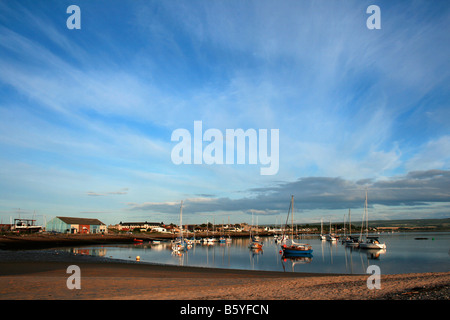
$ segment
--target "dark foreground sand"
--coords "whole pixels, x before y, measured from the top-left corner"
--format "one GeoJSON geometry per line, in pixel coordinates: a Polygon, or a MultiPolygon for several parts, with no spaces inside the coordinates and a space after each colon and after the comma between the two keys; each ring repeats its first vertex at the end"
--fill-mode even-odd
{"type": "Polygon", "coordinates": [[[336,300],[405,299],[449,300],[450,272],[394,275],[381,275],[381,290],[368,290],[367,285],[368,275],[331,275],[234,270],[168,266],[121,262],[84,256],[77,256],[55,250],[42,250],[14,251],[0,250],[0,297],[7,300],[26,299],[49,299],[53,300],[79,299],[172,300],[191,300],[336,300]],[[68,276],[67,267],[74,264],[81,268],[81,289],[68,290],[66,283],[68,276]]]}

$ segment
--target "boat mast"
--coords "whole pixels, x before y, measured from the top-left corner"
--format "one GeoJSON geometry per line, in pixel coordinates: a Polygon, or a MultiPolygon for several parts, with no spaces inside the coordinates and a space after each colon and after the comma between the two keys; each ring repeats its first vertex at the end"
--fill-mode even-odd
{"type": "Polygon", "coordinates": [[[258,224],[258,215],[256,218],[256,230],[255,230],[257,237],[258,235],[258,227],[259,229],[258,224]]]}
{"type": "Polygon", "coordinates": [[[253,216],[253,209],[252,211],[252,219],[250,229],[250,240],[254,240],[252,238],[253,225],[254,221],[253,216]]]}
{"type": "Polygon", "coordinates": [[[364,221],[366,218],[366,237],[367,239],[368,231],[368,218],[367,201],[367,188],[366,191],[366,195],[365,200],[364,211],[362,219],[362,223],[360,235],[360,241],[362,241],[362,238],[364,230],[364,221]]]}
{"type": "Polygon", "coordinates": [[[180,237],[182,241],[183,239],[182,224],[182,208],[183,202],[181,199],[180,214],[180,237]]]}
{"type": "Polygon", "coordinates": [[[346,235],[345,220],[345,216],[344,214],[343,220],[344,228],[343,226],[344,230],[343,229],[344,232],[344,238],[346,235]]]}
{"type": "Polygon", "coordinates": [[[367,190],[366,188],[365,200],[366,216],[366,240],[368,236],[368,209],[367,194],[367,190]]]}
{"type": "Polygon", "coordinates": [[[351,218],[350,207],[349,210],[349,236],[351,236],[351,218]]]}
{"type": "Polygon", "coordinates": [[[292,224],[292,228],[291,232],[292,240],[293,242],[294,236],[293,237],[294,232],[293,234],[294,224],[294,197],[292,194],[291,199],[291,207],[292,213],[291,218],[292,224]]]}
{"type": "MultiPolygon", "coordinates": [[[[289,215],[292,207],[292,199],[290,205],[290,206],[288,210],[288,213],[286,218],[285,225],[282,232],[283,236],[283,239],[286,235],[287,237],[287,228],[289,219],[289,215]]],[[[281,217],[280,218],[281,220],[281,217]]]]}

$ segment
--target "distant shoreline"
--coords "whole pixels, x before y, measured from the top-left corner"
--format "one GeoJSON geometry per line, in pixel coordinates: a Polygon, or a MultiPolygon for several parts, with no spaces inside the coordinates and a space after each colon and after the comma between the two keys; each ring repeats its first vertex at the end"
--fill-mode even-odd
{"type": "MultiPolygon", "coordinates": [[[[163,234],[159,233],[155,234],[145,233],[123,234],[110,233],[104,234],[55,234],[45,233],[17,234],[9,233],[0,235],[0,249],[10,250],[40,249],[73,246],[97,245],[112,244],[133,243],[136,238],[144,241],[163,240],[169,241],[178,235],[171,234],[163,234]]],[[[403,232],[407,233],[414,232],[449,232],[450,230],[431,230],[403,230],[395,233],[403,232]]],[[[233,237],[249,237],[248,231],[231,235],[233,237]]],[[[315,233],[313,234],[301,234],[302,236],[309,237],[319,236],[315,233]]],[[[206,234],[196,234],[197,238],[206,237],[206,234]]],[[[263,233],[259,236],[271,236],[271,234],[263,233]]],[[[384,235],[388,236],[391,233],[381,234],[381,238],[384,235]]],[[[216,237],[221,235],[215,235],[216,237]]]]}
{"type": "MultiPolygon", "coordinates": [[[[37,249],[53,248],[54,247],[75,246],[113,244],[133,243],[135,239],[146,241],[160,240],[163,241],[169,241],[173,239],[178,235],[174,234],[153,234],[145,233],[123,234],[108,233],[106,234],[57,234],[43,233],[21,234],[14,234],[10,233],[8,234],[0,235],[0,249],[10,250],[37,249]]],[[[248,237],[249,233],[240,233],[238,237],[248,237]]],[[[203,235],[196,235],[196,237],[203,237],[203,235]]]]}

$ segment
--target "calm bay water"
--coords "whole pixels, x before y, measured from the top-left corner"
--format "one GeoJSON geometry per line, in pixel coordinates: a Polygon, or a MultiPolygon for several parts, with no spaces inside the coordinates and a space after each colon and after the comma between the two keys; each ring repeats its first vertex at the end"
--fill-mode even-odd
{"type": "Polygon", "coordinates": [[[293,259],[289,258],[283,258],[280,252],[280,244],[276,244],[273,237],[264,237],[260,239],[264,242],[263,250],[255,251],[248,248],[249,238],[233,239],[232,244],[221,244],[217,243],[213,245],[193,244],[192,248],[180,255],[174,254],[171,249],[170,243],[152,244],[148,243],[127,245],[92,246],[71,248],[67,250],[81,254],[86,254],[133,261],[139,256],[142,263],[153,263],[173,265],[272,271],[356,274],[365,274],[368,265],[378,265],[381,269],[382,274],[394,274],[418,272],[441,272],[450,271],[450,232],[428,233],[405,233],[383,234],[379,235],[381,242],[386,242],[387,250],[363,250],[346,247],[339,241],[333,242],[323,241],[316,237],[306,237],[296,241],[310,244],[313,248],[312,256],[293,259]],[[414,238],[427,238],[419,240],[414,238]]]}

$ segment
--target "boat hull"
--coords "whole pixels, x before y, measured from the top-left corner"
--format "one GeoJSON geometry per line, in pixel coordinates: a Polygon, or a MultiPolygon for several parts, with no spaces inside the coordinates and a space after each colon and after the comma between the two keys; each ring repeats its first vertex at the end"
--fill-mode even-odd
{"type": "Polygon", "coordinates": [[[304,250],[292,249],[286,248],[284,249],[283,250],[283,254],[287,256],[297,256],[308,255],[312,254],[313,250],[311,249],[304,250]]]}
{"type": "Polygon", "coordinates": [[[343,244],[347,247],[358,247],[360,244],[357,242],[346,242],[343,244]]]}
{"type": "Polygon", "coordinates": [[[313,257],[312,253],[306,253],[304,254],[284,254],[282,255],[282,259],[289,259],[293,261],[305,263],[309,263],[311,262],[313,257]]]}
{"type": "Polygon", "coordinates": [[[365,243],[360,243],[359,246],[360,249],[386,249],[386,246],[383,242],[383,244],[365,243]]]}
{"type": "Polygon", "coordinates": [[[172,246],[172,250],[177,252],[186,251],[187,249],[187,247],[185,245],[181,244],[175,244],[172,246]]]}
{"type": "Polygon", "coordinates": [[[251,243],[249,246],[249,248],[254,249],[262,249],[263,245],[260,243],[251,243]]]}
{"type": "Polygon", "coordinates": [[[310,254],[313,252],[311,245],[295,244],[293,245],[285,245],[281,246],[281,248],[283,252],[284,255],[291,255],[289,256],[298,255],[296,256],[310,254]]]}

